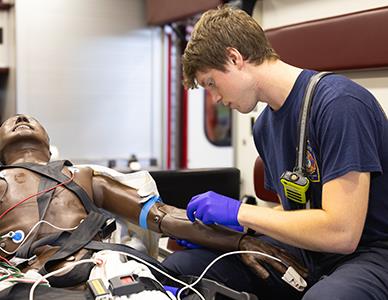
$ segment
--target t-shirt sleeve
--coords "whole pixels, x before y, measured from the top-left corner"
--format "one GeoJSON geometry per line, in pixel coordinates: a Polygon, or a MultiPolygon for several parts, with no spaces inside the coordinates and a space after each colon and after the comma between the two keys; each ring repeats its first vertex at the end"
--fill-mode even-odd
{"type": "Polygon", "coordinates": [[[378,133],[379,131],[379,124],[375,119],[372,110],[360,100],[350,96],[344,96],[335,99],[328,104],[317,117],[316,121],[318,146],[322,164],[321,169],[322,183],[326,182],[346,174],[351,171],[366,172],[382,172],[382,167],[380,162],[378,149],[380,141],[378,133]]]}

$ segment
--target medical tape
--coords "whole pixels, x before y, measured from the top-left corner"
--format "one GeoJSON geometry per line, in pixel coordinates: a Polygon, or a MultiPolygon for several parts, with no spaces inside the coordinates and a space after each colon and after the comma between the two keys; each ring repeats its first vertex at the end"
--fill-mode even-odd
{"type": "Polygon", "coordinates": [[[147,224],[147,218],[149,211],[154,204],[161,201],[159,196],[155,195],[148,199],[148,200],[144,205],[140,213],[139,218],[139,226],[145,229],[148,229],[147,224]]]}

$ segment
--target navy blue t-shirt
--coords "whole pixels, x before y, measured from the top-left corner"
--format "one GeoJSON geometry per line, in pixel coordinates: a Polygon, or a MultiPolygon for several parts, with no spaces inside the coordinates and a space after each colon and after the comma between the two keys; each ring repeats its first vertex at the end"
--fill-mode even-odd
{"type": "MultiPolygon", "coordinates": [[[[306,163],[308,176],[310,180],[311,202],[311,208],[321,208],[322,185],[327,182],[351,171],[366,172],[371,172],[371,183],[369,197],[369,204],[365,227],[361,239],[361,244],[379,240],[388,240],[388,121],[378,102],[369,91],[343,76],[333,74],[325,77],[321,80],[316,88],[310,113],[308,141],[306,163]]],[[[297,131],[299,114],[305,90],[309,80],[316,72],[309,70],[302,70],[284,104],[278,111],[273,111],[268,105],[261,114],[254,125],[254,138],[256,147],[265,165],[265,187],[277,193],[281,196],[283,207],[287,210],[294,208],[285,197],[280,179],[281,174],[286,170],[293,171],[296,161],[297,131]]],[[[333,201],[341,201],[340,198],[333,201]]]]}

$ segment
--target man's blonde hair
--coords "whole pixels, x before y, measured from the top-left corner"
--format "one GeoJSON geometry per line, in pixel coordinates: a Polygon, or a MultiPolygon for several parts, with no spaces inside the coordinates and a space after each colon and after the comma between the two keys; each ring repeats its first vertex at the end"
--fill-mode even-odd
{"type": "Polygon", "coordinates": [[[230,47],[237,49],[242,55],[245,60],[258,65],[262,63],[265,59],[278,58],[278,56],[270,45],[265,35],[263,30],[255,20],[244,11],[225,5],[216,9],[210,10],[204,13],[196,24],[192,33],[191,38],[187,45],[182,58],[184,84],[186,88],[196,88],[198,85],[196,81],[196,75],[198,71],[203,72],[209,69],[216,69],[222,71],[226,71],[225,67],[227,60],[227,49],[230,47]]]}

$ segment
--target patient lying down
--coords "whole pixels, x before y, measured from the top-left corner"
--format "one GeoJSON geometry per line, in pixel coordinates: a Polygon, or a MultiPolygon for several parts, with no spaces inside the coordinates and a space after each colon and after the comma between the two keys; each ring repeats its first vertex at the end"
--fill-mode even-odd
{"type": "Polygon", "coordinates": [[[191,223],[186,216],[185,211],[162,203],[157,195],[157,190],[148,187],[154,182],[145,174],[141,185],[138,180],[125,182],[117,179],[104,172],[87,167],[74,167],[69,161],[60,161],[50,162],[49,137],[42,125],[35,119],[26,115],[16,115],[5,121],[0,128],[0,157],[1,163],[0,198],[0,258],[13,266],[17,266],[23,275],[29,270],[38,270],[42,275],[69,266],[61,272],[48,278],[49,283],[54,286],[67,287],[83,284],[89,279],[90,271],[96,263],[103,264],[103,258],[106,253],[97,258],[92,254],[109,249],[136,255],[136,252],[124,246],[111,245],[100,242],[114,229],[112,220],[101,212],[101,208],[106,210],[144,228],[176,238],[184,239],[206,247],[223,251],[246,250],[253,250],[265,252],[279,258],[283,263],[254,254],[242,254],[242,258],[258,276],[265,278],[270,275],[260,263],[264,262],[283,274],[290,264],[301,276],[306,276],[305,269],[282,250],[275,248],[256,238],[218,226],[207,226],[199,222],[191,223]],[[93,258],[87,268],[74,265],[77,261],[93,258]]]}

